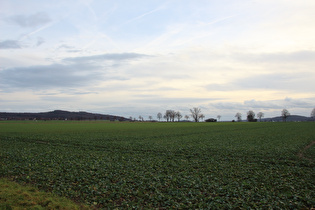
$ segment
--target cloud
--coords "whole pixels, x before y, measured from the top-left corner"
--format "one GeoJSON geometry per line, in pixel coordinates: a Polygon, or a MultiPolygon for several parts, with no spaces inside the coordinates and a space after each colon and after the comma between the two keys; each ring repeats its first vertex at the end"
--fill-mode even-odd
{"type": "Polygon", "coordinates": [[[233,79],[226,83],[212,83],[205,86],[206,89],[210,91],[226,91],[249,90],[278,90],[276,91],[284,90],[292,92],[313,92],[314,90],[313,83],[314,73],[306,72],[299,72],[295,73],[264,73],[259,73],[252,75],[246,77],[233,79]]]}
{"type": "Polygon", "coordinates": [[[297,73],[284,73],[264,74],[260,74],[243,78],[236,81],[235,80],[233,85],[239,88],[244,89],[258,89],[281,90],[288,90],[292,92],[314,92],[313,82],[314,74],[307,72],[299,72],[297,73]]]}
{"type": "Polygon", "coordinates": [[[38,13],[30,15],[16,15],[9,18],[9,21],[14,23],[20,26],[21,27],[36,27],[44,25],[50,22],[51,22],[51,20],[49,16],[45,13],[41,12],[38,12],[38,13]]]}
{"type": "Polygon", "coordinates": [[[42,96],[39,98],[45,101],[56,102],[60,102],[58,103],[63,102],[61,103],[68,102],[74,102],[79,101],[79,98],[74,96],[42,96]]]}
{"type": "Polygon", "coordinates": [[[304,50],[302,51],[287,52],[269,53],[252,54],[244,53],[238,53],[233,55],[234,59],[247,62],[253,62],[258,63],[256,62],[263,63],[283,63],[304,62],[314,62],[315,60],[315,51],[312,51],[304,50]]]}
{"type": "Polygon", "coordinates": [[[283,108],[283,101],[258,101],[253,99],[251,100],[245,100],[243,104],[243,108],[244,107],[251,109],[279,109],[283,108]]]}
{"type": "Polygon", "coordinates": [[[31,36],[37,33],[50,27],[56,23],[57,22],[53,22],[49,23],[36,29],[25,35],[21,38],[19,39],[22,40],[23,40],[30,37],[31,36]]]}
{"type": "Polygon", "coordinates": [[[71,46],[66,44],[64,44],[60,45],[57,49],[58,50],[63,50],[67,52],[73,53],[74,52],[82,52],[82,49],[76,49],[76,48],[75,46],[71,46]]]}
{"type": "Polygon", "coordinates": [[[202,25],[202,26],[215,24],[226,20],[232,18],[236,16],[237,15],[230,15],[232,16],[221,17],[223,18],[218,18],[210,22],[203,24],[202,25]]]}
{"type": "Polygon", "coordinates": [[[207,105],[211,108],[212,108],[224,111],[229,110],[235,111],[236,110],[243,112],[250,110],[255,110],[256,112],[261,111],[265,111],[280,110],[284,108],[289,108],[293,109],[300,108],[310,109],[315,105],[311,102],[314,101],[314,98],[308,98],[296,99],[285,97],[287,98],[275,100],[257,100],[253,99],[249,100],[246,100],[242,102],[220,102],[210,103],[207,105]]]}
{"type": "Polygon", "coordinates": [[[180,97],[176,98],[162,97],[157,95],[155,96],[149,95],[147,96],[143,95],[139,95],[137,96],[140,98],[131,100],[133,102],[142,103],[140,104],[150,103],[150,104],[152,103],[156,105],[158,104],[161,105],[175,105],[173,104],[180,105],[185,105],[193,103],[202,103],[207,102],[213,100],[217,100],[217,98],[200,98],[184,97],[186,98],[180,97]]]}
{"type": "Polygon", "coordinates": [[[57,49],[73,49],[76,47],[65,44],[60,45],[57,49]]]}
{"type": "Polygon", "coordinates": [[[129,23],[140,19],[148,15],[158,11],[164,8],[162,7],[158,7],[160,8],[157,8],[145,13],[138,16],[129,20],[125,23],[123,24],[128,24],[129,23]]]}
{"type": "Polygon", "coordinates": [[[38,47],[38,46],[42,45],[45,41],[42,37],[38,37],[37,40],[36,46],[38,47]]]}
{"type": "Polygon", "coordinates": [[[66,58],[62,61],[68,61],[63,63],[56,63],[49,65],[44,65],[10,68],[0,71],[0,87],[6,90],[25,89],[23,88],[39,91],[37,90],[48,89],[79,88],[90,86],[94,86],[104,81],[113,80],[127,80],[127,78],[115,72],[112,72],[111,69],[119,66],[121,61],[136,59],[147,55],[132,53],[122,53],[120,54],[107,54],[90,56],[80,57],[66,58]],[[116,61],[114,62],[109,62],[109,65],[104,65],[104,61],[116,61]]]}
{"type": "Polygon", "coordinates": [[[82,85],[93,82],[103,77],[99,72],[95,71],[95,67],[91,66],[74,65],[70,65],[52,64],[53,65],[39,66],[34,66],[14,68],[7,69],[0,71],[0,76],[1,86],[7,89],[19,89],[23,88],[37,90],[49,88],[58,88],[73,87],[82,85]]]}
{"type": "Polygon", "coordinates": [[[286,107],[292,107],[307,108],[312,109],[310,108],[314,107],[314,103],[309,99],[295,99],[287,97],[284,100],[285,105],[286,103],[286,107]]]}
{"type": "Polygon", "coordinates": [[[135,59],[149,56],[144,54],[130,53],[114,53],[112,54],[107,54],[88,56],[79,57],[67,58],[63,59],[63,61],[70,62],[88,63],[91,62],[99,62],[107,60],[115,61],[119,61],[135,59]]]}
{"type": "Polygon", "coordinates": [[[103,81],[111,79],[112,80],[120,80],[125,78],[121,78],[106,74],[106,69],[101,69],[97,66],[92,65],[76,64],[67,65],[61,64],[50,64],[52,65],[34,66],[14,68],[7,69],[0,71],[0,87],[4,90],[11,91],[9,90],[30,89],[36,91],[47,89],[57,89],[61,90],[65,88],[80,88],[88,86],[93,86],[103,81]]]}
{"type": "Polygon", "coordinates": [[[0,49],[17,49],[22,48],[21,44],[18,41],[14,40],[7,40],[0,42],[0,49]]]}

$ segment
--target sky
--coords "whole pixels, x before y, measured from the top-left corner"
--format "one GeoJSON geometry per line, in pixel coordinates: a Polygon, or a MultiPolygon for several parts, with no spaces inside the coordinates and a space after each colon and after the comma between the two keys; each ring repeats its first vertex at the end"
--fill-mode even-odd
{"type": "Polygon", "coordinates": [[[265,117],[279,116],[284,108],[294,115],[309,116],[315,105],[315,0],[307,0],[149,0],[112,1],[106,0],[56,0],[52,1],[32,0],[0,0],[0,112],[43,112],[55,110],[83,111],[137,118],[141,115],[145,120],[151,115],[155,120],[158,112],[164,113],[169,109],[181,112],[184,117],[194,107],[199,107],[206,118],[215,118],[221,114],[221,120],[234,120],[236,112],[240,112],[245,120],[247,111],[263,112],[265,117]]]}

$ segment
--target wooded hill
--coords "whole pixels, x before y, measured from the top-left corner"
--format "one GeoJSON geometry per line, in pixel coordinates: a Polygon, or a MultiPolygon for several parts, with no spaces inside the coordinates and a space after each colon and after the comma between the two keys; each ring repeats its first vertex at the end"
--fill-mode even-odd
{"type": "MultiPolygon", "coordinates": [[[[286,119],[287,122],[291,122],[308,121],[314,121],[315,119],[310,117],[308,117],[297,115],[289,115],[286,119]]],[[[261,122],[262,121],[265,121],[266,122],[270,121],[277,122],[283,121],[283,117],[281,116],[276,116],[278,117],[268,118],[262,118],[261,122]]]]}
{"type": "Polygon", "coordinates": [[[97,114],[85,112],[79,111],[81,112],[72,112],[60,110],[56,110],[54,111],[49,112],[33,113],[18,113],[0,112],[0,120],[99,120],[120,121],[129,121],[131,120],[120,116],[110,115],[97,114]]]}

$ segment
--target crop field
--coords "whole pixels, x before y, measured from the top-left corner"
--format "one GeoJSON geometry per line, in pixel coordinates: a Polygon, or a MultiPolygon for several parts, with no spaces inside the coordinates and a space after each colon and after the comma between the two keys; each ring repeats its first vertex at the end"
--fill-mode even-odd
{"type": "Polygon", "coordinates": [[[315,140],[315,122],[285,123],[117,123],[105,123],[100,121],[78,122],[73,121],[19,122],[0,121],[0,176],[22,183],[27,183],[40,189],[98,208],[210,208],[218,209],[229,208],[295,208],[299,209],[315,207],[315,145],[311,145],[315,140]]]}

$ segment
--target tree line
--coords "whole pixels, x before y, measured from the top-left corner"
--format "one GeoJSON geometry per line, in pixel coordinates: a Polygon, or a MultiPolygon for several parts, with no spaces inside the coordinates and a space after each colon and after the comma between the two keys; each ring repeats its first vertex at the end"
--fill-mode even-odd
{"type": "MultiPolygon", "coordinates": [[[[248,122],[257,122],[257,119],[255,119],[255,115],[254,111],[250,110],[247,113],[246,117],[248,122]]],[[[283,122],[286,122],[288,117],[291,115],[289,111],[287,109],[283,109],[281,112],[281,115],[283,122]]],[[[239,113],[236,113],[235,117],[237,120],[238,121],[242,121],[242,114],[238,112],[239,113]]],[[[263,112],[259,112],[257,113],[257,117],[261,122],[261,118],[265,117],[263,112]]],[[[312,117],[310,118],[315,118],[315,108],[313,108],[310,115],[312,117]]]]}
{"type": "MultiPolygon", "coordinates": [[[[199,122],[201,119],[202,121],[205,117],[205,115],[201,113],[201,109],[197,107],[193,107],[195,108],[190,109],[190,114],[183,115],[180,111],[170,110],[166,110],[164,114],[164,115],[160,112],[158,113],[156,117],[157,117],[158,121],[161,121],[161,119],[165,119],[168,122],[173,122],[177,121],[179,122],[184,117],[187,122],[191,117],[194,120],[192,121],[199,122]]],[[[140,115],[138,119],[140,121],[144,121],[144,118],[140,115]]],[[[136,121],[137,119],[135,118],[130,117],[130,120],[132,120],[136,121]]],[[[151,116],[149,116],[149,120],[152,121],[153,117],[151,116]]]]}
{"type": "MultiPolygon", "coordinates": [[[[159,121],[163,118],[168,122],[174,122],[175,120],[180,121],[183,117],[183,115],[178,111],[170,110],[166,110],[166,111],[164,115],[163,114],[159,112],[157,115],[157,117],[159,121]]],[[[194,109],[190,109],[190,115],[185,115],[184,117],[187,121],[192,117],[195,122],[199,122],[200,118],[202,121],[205,117],[204,114],[201,113],[201,109],[196,107],[192,108],[194,109]]]]}
{"type": "MultiPolygon", "coordinates": [[[[201,109],[197,107],[193,107],[195,108],[190,109],[190,114],[183,115],[180,111],[170,110],[166,110],[164,114],[164,116],[160,111],[156,116],[159,122],[161,119],[165,119],[168,122],[182,121],[180,120],[184,117],[187,122],[191,118],[192,118],[194,122],[199,122],[199,121],[204,119],[205,115],[201,113],[201,109]]],[[[253,110],[249,110],[246,114],[246,118],[248,122],[257,122],[259,119],[260,123],[263,117],[264,117],[264,113],[262,112],[258,112],[256,116],[255,112],[253,110]],[[258,119],[254,118],[257,117],[258,119]]],[[[284,122],[286,122],[288,117],[290,116],[290,112],[286,109],[281,110],[281,116],[284,122]]],[[[242,121],[242,114],[238,111],[235,116],[235,117],[238,122],[242,121]]],[[[315,108],[313,108],[313,109],[310,116],[315,119],[315,108]]],[[[204,121],[211,122],[216,122],[217,120],[213,118],[208,119],[204,121]]],[[[217,114],[217,118],[219,122],[222,116],[217,114]]],[[[144,121],[144,119],[142,116],[138,116],[140,121],[144,121]]],[[[150,116],[149,115],[149,120],[152,121],[154,117],[150,116]]],[[[130,117],[130,119],[136,121],[137,119],[130,117]]]]}

